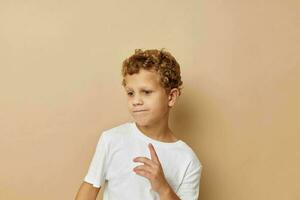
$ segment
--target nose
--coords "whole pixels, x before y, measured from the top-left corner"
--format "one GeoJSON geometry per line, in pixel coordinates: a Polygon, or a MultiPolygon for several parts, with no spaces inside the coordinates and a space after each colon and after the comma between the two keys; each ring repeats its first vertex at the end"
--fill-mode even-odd
{"type": "Polygon", "coordinates": [[[134,98],[132,104],[133,102],[133,106],[139,105],[143,104],[142,98],[136,95],[134,98]]]}

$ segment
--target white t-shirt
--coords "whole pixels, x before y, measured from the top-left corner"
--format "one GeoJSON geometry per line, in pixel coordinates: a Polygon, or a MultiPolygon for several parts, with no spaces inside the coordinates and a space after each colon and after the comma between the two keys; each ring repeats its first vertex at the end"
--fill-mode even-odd
{"type": "Polygon", "coordinates": [[[134,162],[132,158],[139,157],[146,157],[151,159],[151,156],[148,144],[152,143],[162,166],[165,178],[174,191],[181,200],[198,200],[201,172],[203,167],[196,155],[193,151],[186,143],[181,140],[172,143],[168,143],[155,140],[147,136],[140,131],[134,122],[128,122],[102,132],[87,173],[84,179],[84,181],[89,183],[98,188],[103,185],[106,180],[108,184],[104,186],[103,200],[160,200],[159,196],[157,192],[151,189],[150,181],[147,178],[135,173],[133,168],[144,163],[139,162],[134,162]]]}

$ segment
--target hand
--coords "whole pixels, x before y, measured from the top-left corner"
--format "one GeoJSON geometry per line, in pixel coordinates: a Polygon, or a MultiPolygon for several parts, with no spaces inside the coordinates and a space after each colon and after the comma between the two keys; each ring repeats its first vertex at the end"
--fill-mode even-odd
{"type": "Polygon", "coordinates": [[[137,174],[142,176],[146,178],[150,181],[152,189],[160,194],[164,193],[167,190],[171,188],[165,178],[161,164],[154,148],[152,144],[150,143],[149,142],[148,146],[150,150],[151,157],[151,161],[149,158],[145,157],[137,157],[132,161],[136,162],[140,162],[144,163],[144,165],[140,165],[136,167],[133,169],[137,174]]]}

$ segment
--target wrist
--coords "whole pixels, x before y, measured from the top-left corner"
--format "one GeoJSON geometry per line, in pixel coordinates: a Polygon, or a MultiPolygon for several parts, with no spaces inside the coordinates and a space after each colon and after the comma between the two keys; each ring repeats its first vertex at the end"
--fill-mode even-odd
{"type": "Polygon", "coordinates": [[[166,186],[166,187],[159,192],[158,191],[161,200],[180,200],[180,199],[169,185],[166,186]]]}
{"type": "Polygon", "coordinates": [[[165,197],[170,195],[172,191],[172,188],[168,185],[167,185],[164,187],[158,192],[160,197],[165,197]]]}

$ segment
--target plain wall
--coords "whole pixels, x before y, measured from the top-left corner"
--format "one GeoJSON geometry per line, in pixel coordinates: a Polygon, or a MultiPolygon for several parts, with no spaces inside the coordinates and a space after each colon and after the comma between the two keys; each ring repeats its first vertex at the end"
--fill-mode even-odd
{"type": "Polygon", "coordinates": [[[265,1],[253,0],[237,1],[195,0],[181,1],[177,0],[159,1],[73,1],[69,0],[43,1],[16,1],[0,0],[0,129],[0,199],[13,200],[60,200],[73,199],[87,171],[101,132],[132,119],[128,113],[125,93],[121,85],[121,62],[133,53],[134,49],[165,48],[176,57],[181,66],[183,84],[184,88],[175,108],[171,112],[170,124],[177,137],[189,144],[197,154],[204,168],[201,177],[200,200],[293,200],[300,199],[299,185],[300,175],[300,125],[299,121],[300,105],[300,0],[273,0],[265,1]]]}

